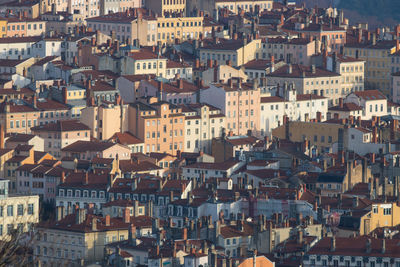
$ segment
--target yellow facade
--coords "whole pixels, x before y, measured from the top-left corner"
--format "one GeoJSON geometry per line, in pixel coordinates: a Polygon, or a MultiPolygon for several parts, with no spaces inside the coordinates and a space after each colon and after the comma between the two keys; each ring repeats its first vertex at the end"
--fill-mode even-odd
{"type": "MultiPolygon", "coordinates": [[[[338,141],[338,130],[345,127],[341,124],[333,123],[306,122],[291,121],[289,124],[289,140],[293,142],[303,142],[304,140],[308,140],[312,146],[317,146],[318,151],[322,151],[323,148],[332,146],[332,144],[338,141]]],[[[286,139],[286,124],[272,130],[272,136],[277,137],[281,139],[286,139]]]]}
{"type": "Polygon", "coordinates": [[[174,43],[176,38],[182,41],[190,39],[199,39],[200,35],[203,31],[203,17],[174,17],[176,18],[170,17],[169,18],[163,17],[159,17],[157,20],[157,27],[158,31],[157,36],[159,41],[164,44],[167,43],[174,43]]]}
{"type": "Polygon", "coordinates": [[[0,36],[2,37],[6,37],[7,35],[7,20],[0,20],[0,36]]]}
{"type": "Polygon", "coordinates": [[[391,82],[391,60],[390,55],[396,52],[396,46],[388,44],[384,46],[382,45],[359,47],[361,46],[344,46],[344,55],[361,59],[366,61],[365,68],[365,85],[367,89],[377,89],[383,92],[386,96],[390,96],[391,82]]]}
{"type": "Polygon", "coordinates": [[[370,233],[379,227],[392,227],[400,224],[400,208],[397,203],[387,203],[373,204],[370,212],[363,216],[360,221],[360,235],[366,235],[370,233]]]}

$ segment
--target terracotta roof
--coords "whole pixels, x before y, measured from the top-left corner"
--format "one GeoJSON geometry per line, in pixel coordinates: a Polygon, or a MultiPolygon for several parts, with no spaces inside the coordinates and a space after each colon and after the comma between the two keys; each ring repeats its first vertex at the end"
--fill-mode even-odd
{"type": "Polygon", "coordinates": [[[203,46],[198,49],[202,50],[237,50],[244,46],[244,40],[240,39],[236,40],[232,39],[223,39],[219,38],[217,43],[215,43],[214,39],[204,39],[203,42],[203,46]]]}
{"type": "Polygon", "coordinates": [[[363,91],[357,91],[352,93],[359,97],[364,99],[365,100],[382,100],[387,98],[379,91],[377,90],[367,90],[363,91]]]}
{"type": "Polygon", "coordinates": [[[372,257],[379,257],[377,258],[386,257],[399,258],[400,252],[399,239],[385,239],[385,253],[382,253],[382,248],[383,238],[377,238],[377,239],[366,236],[361,236],[359,237],[355,237],[349,238],[339,237],[335,237],[336,249],[332,251],[332,237],[326,237],[320,240],[317,244],[313,246],[307,254],[310,255],[332,255],[349,256],[372,257]],[[371,251],[367,253],[367,242],[368,238],[371,242],[371,251]]]}
{"type": "Polygon", "coordinates": [[[32,131],[49,131],[53,132],[54,131],[58,132],[75,131],[81,131],[90,130],[90,128],[86,125],[77,120],[60,120],[62,121],[51,122],[47,124],[36,126],[31,128],[32,131]]]}
{"type": "Polygon", "coordinates": [[[42,37],[40,36],[31,36],[27,37],[6,37],[0,38],[0,43],[11,43],[9,44],[16,43],[22,43],[29,42],[34,43],[38,42],[42,40],[42,37]]]}
{"type": "Polygon", "coordinates": [[[35,137],[35,135],[31,134],[13,133],[9,134],[11,135],[7,135],[8,139],[7,138],[6,142],[19,142],[24,143],[29,141],[35,137]]]}
{"type": "Polygon", "coordinates": [[[360,110],[364,109],[362,107],[357,105],[357,104],[351,102],[349,103],[343,103],[343,107],[337,106],[330,107],[329,110],[338,111],[342,111],[347,112],[360,110]]]}
{"type": "Polygon", "coordinates": [[[59,187],[64,188],[68,188],[72,187],[77,188],[96,188],[103,189],[107,188],[108,182],[108,174],[97,173],[89,172],[70,172],[65,178],[65,182],[60,184],[59,187]]]}
{"type": "Polygon", "coordinates": [[[273,77],[304,78],[325,77],[338,77],[341,75],[340,74],[319,68],[315,67],[315,72],[312,72],[312,67],[305,66],[297,64],[293,64],[291,65],[286,65],[281,67],[277,69],[273,72],[265,76],[273,77]],[[291,73],[289,70],[290,66],[292,67],[291,73]]]}
{"type": "Polygon", "coordinates": [[[184,167],[187,168],[206,169],[213,170],[225,170],[225,171],[233,167],[240,162],[238,161],[234,160],[230,160],[228,161],[217,163],[207,163],[203,162],[195,163],[184,167]]]}
{"type": "Polygon", "coordinates": [[[117,133],[116,133],[108,140],[111,140],[120,144],[125,145],[142,144],[143,142],[143,141],[128,132],[121,133],[119,132],[117,133]]]}
{"type": "Polygon", "coordinates": [[[81,152],[92,151],[103,151],[115,145],[114,143],[105,142],[85,141],[76,141],[76,142],[69,145],[61,149],[63,150],[61,151],[81,152]]]}
{"type": "Polygon", "coordinates": [[[162,170],[162,168],[148,161],[142,161],[124,160],[120,160],[119,163],[119,165],[121,172],[125,173],[130,172],[147,172],[159,170],[162,170]]]}
{"type": "Polygon", "coordinates": [[[222,237],[226,239],[227,238],[250,236],[254,235],[253,234],[253,227],[243,222],[243,231],[240,231],[238,227],[236,226],[222,226],[220,229],[220,233],[222,237]]]}

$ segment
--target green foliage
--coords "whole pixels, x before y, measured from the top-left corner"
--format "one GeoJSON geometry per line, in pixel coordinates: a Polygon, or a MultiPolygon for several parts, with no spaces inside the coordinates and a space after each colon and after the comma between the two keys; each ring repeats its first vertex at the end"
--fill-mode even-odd
{"type": "Polygon", "coordinates": [[[361,15],[370,16],[375,16],[381,19],[390,18],[397,21],[400,21],[400,0],[340,0],[339,8],[356,11],[361,15]]]}

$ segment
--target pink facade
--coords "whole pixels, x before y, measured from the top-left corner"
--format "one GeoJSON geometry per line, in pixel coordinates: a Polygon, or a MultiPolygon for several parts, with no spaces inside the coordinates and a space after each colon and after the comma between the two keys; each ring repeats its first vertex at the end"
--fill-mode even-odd
{"type": "Polygon", "coordinates": [[[220,108],[226,117],[226,131],[232,131],[234,135],[244,135],[248,134],[248,131],[252,131],[252,135],[259,135],[260,131],[260,92],[259,88],[253,88],[253,86],[249,84],[242,84],[240,81],[235,83],[231,80],[226,84],[211,85],[209,89],[202,90],[200,98],[201,102],[210,104],[220,108]]]}

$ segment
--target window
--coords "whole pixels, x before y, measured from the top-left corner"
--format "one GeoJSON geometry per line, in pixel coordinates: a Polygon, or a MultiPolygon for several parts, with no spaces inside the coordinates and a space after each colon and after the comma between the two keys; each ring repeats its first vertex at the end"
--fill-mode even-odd
{"type": "Polygon", "coordinates": [[[7,208],[7,216],[13,216],[13,206],[12,205],[8,205],[7,208]]]}
{"type": "Polygon", "coordinates": [[[383,214],[386,215],[391,215],[391,208],[384,208],[383,210],[383,214]]]}
{"type": "Polygon", "coordinates": [[[32,203],[30,204],[28,204],[28,213],[29,215],[33,215],[34,213],[34,204],[32,203]]]}
{"type": "Polygon", "coordinates": [[[23,216],[24,213],[23,208],[23,204],[18,204],[17,209],[17,215],[19,216],[23,216]]]}

